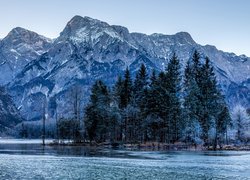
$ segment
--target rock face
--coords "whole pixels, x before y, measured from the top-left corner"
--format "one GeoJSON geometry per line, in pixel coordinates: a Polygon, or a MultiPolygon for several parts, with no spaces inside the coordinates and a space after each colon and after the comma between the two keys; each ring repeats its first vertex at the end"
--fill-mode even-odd
{"type": "Polygon", "coordinates": [[[22,119],[19,113],[19,112],[13,102],[10,96],[8,95],[3,87],[0,87],[0,135],[7,132],[13,127],[17,124],[22,121],[22,119]]]}
{"type": "Polygon", "coordinates": [[[143,62],[149,70],[155,69],[159,71],[164,70],[173,52],[176,52],[181,62],[183,68],[196,48],[203,56],[208,56],[211,60],[215,69],[219,85],[226,97],[229,104],[232,106],[238,102],[246,106],[250,106],[250,58],[220,51],[213,46],[208,45],[202,46],[196,43],[188,33],[184,32],[180,32],[174,35],[153,34],[149,35],[138,33],[130,33],[126,27],[110,25],[101,21],[87,17],[75,16],[69,21],[59,37],[52,41],[37,34],[20,28],[13,29],[0,43],[0,60],[1,64],[0,68],[1,72],[5,72],[0,79],[1,84],[8,84],[8,87],[14,98],[16,104],[21,107],[21,112],[24,117],[29,120],[39,119],[41,114],[39,109],[43,101],[43,96],[47,97],[50,118],[54,116],[54,108],[59,105],[60,112],[65,114],[67,108],[67,93],[72,86],[81,85],[84,96],[86,102],[91,84],[97,79],[103,79],[106,83],[110,84],[114,82],[119,74],[128,66],[133,74],[143,62]]]}
{"type": "Polygon", "coordinates": [[[6,84],[13,80],[17,74],[21,71],[26,64],[35,59],[36,59],[42,54],[47,51],[50,46],[52,41],[49,39],[39,35],[38,34],[19,27],[17,27],[12,30],[5,38],[0,41],[0,72],[5,72],[0,75],[0,83],[2,84],[6,84]]]}

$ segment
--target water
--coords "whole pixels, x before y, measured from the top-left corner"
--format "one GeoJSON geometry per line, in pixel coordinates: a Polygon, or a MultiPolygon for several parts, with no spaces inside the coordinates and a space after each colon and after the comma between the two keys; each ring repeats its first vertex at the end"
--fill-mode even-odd
{"type": "Polygon", "coordinates": [[[154,179],[152,180],[163,179],[190,179],[194,180],[199,179],[250,179],[250,152],[235,152],[231,151],[215,152],[148,152],[116,150],[96,148],[78,147],[47,147],[43,148],[40,144],[40,141],[0,140],[0,179],[77,179],[134,179],[139,180],[154,179]]]}

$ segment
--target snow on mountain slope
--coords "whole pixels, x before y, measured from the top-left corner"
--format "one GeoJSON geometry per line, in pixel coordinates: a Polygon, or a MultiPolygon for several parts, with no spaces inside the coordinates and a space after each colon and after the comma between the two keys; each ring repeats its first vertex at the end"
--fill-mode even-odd
{"type": "Polygon", "coordinates": [[[10,32],[5,38],[0,41],[0,71],[6,73],[3,73],[0,77],[0,84],[6,84],[15,78],[15,77],[22,69],[26,64],[35,59],[48,50],[52,41],[49,39],[37,34],[37,33],[18,27],[10,31],[10,32]]]}
{"type": "MultiPolygon", "coordinates": [[[[188,33],[182,32],[172,35],[155,34],[149,35],[138,33],[129,33],[128,29],[122,26],[110,25],[104,22],[87,17],[75,16],[69,21],[59,37],[52,42],[37,35],[34,42],[43,42],[43,46],[39,46],[33,51],[27,51],[27,55],[22,54],[23,59],[29,59],[16,68],[14,81],[10,82],[8,86],[11,91],[16,103],[22,105],[22,114],[28,119],[38,119],[39,113],[32,108],[41,105],[41,99],[44,95],[48,96],[50,111],[50,116],[54,117],[53,110],[55,103],[61,104],[62,111],[66,110],[67,94],[71,87],[77,84],[81,85],[85,94],[84,98],[86,102],[91,84],[97,79],[103,79],[106,83],[111,84],[116,80],[117,76],[128,66],[133,74],[143,62],[149,70],[155,69],[160,70],[164,70],[173,52],[176,52],[181,62],[183,68],[195,49],[196,49],[204,56],[208,56],[211,60],[214,66],[219,81],[219,85],[222,89],[230,105],[240,102],[246,106],[250,106],[250,59],[245,56],[237,56],[232,53],[226,53],[218,50],[213,46],[202,46],[196,43],[188,33]]],[[[9,52],[13,53],[20,52],[13,41],[9,41],[8,47],[13,47],[9,52]]],[[[9,61],[14,61],[11,57],[9,61]]]]}
{"type": "Polygon", "coordinates": [[[3,87],[0,87],[0,135],[9,131],[11,127],[12,128],[17,124],[22,121],[22,119],[16,107],[8,94],[3,87]]]}

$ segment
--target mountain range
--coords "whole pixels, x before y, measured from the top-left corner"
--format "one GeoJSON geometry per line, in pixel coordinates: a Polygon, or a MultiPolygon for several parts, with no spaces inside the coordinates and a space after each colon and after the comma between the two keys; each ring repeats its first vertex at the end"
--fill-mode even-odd
{"type": "Polygon", "coordinates": [[[189,33],[185,32],[180,32],[173,35],[155,34],[148,35],[141,33],[130,33],[128,29],[122,26],[112,25],[102,21],[88,17],[75,16],[69,21],[64,29],[56,39],[50,39],[31,31],[19,27],[15,28],[4,38],[0,42],[0,72],[2,72],[0,79],[0,84],[6,86],[23,118],[27,120],[40,120],[42,104],[44,102],[43,97],[47,97],[48,117],[54,118],[56,106],[60,114],[64,115],[69,113],[70,103],[70,92],[73,86],[81,86],[83,95],[83,107],[88,98],[90,88],[94,81],[98,79],[103,79],[109,85],[113,84],[119,75],[128,67],[133,75],[137,70],[143,62],[149,71],[155,69],[158,71],[164,70],[174,51],[180,60],[183,69],[195,50],[200,53],[202,57],[209,57],[215,70],[218,81],[218,85],[222,90],[230,107],[239,103],[247,107],[250,107],[250,58],[244,55],[237,56],[233,53],[229,53],[218,50],[215,46],[207,45],[203,46],[195,42],[189,33]]]}

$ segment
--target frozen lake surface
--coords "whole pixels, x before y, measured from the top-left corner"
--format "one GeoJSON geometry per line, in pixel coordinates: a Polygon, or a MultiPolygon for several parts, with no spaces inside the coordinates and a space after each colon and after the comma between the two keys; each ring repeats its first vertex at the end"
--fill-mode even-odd
{"type": "Polygon", "coordinates": [[[148,152],[101,149],[81,147],[42,147],[39,140],[26,141],[20,140],[0,140],[0,179],[134,179],[138,180],[155,179],[153,180],[162,179],[190,179],[194,180],[199,179],[231,179],[238,180],[250,179],[250,152],[236,152],[232,151],[208,152],[148,152]]]}

